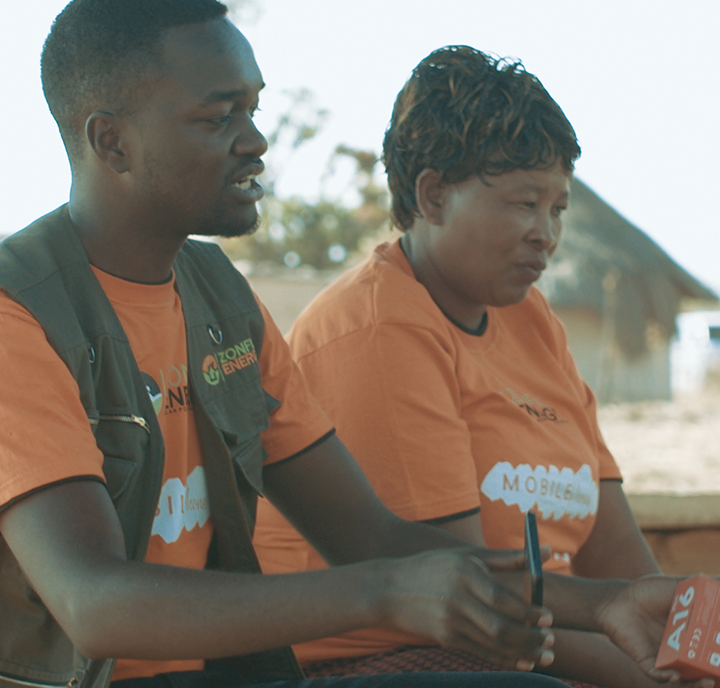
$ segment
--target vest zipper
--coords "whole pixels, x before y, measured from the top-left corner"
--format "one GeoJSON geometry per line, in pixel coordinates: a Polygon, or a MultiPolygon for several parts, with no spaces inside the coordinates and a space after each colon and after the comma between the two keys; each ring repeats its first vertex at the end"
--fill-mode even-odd
{"type": "Polygon", "coordinates": [[[72,688],[78,684],[78,681],[75,677],[66,683],[53,684],[36,682],[29,680],[20,679],[8,676],[0,673],[0,681],[8,682],[13,684],[30,688],[72,688]]]}
{"type": "Polygon", "coordinates": [[[150,435],[150,425],[143,417],[133,414],[128,414],[126,415],[100,415],[98,419],[89,419],[90,425],[98,425],[100,421],[111,421],[131,423],[139,425],[150,435]]]}

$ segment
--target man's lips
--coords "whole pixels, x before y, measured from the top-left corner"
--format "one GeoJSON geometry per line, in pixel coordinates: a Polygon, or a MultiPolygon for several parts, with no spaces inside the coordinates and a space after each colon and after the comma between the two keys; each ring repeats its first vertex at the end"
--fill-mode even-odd
{"type": "Polygon", "coordinates": [[[246,161],[245,165],[242,169],[238,169],[231,177],[231,185],[239,188],[243,190],[248,190],[252,188],[253,182],[258,176],[264,172],[265,166],[261,159],[254,159],[251,161],[246,161]]]}
{"type": "Polygon", "coordinates": [[[252,174],[244,178],[234,182],[232,185],[244,191],[249,191],[252,187],[254,183],[259,186],[255,181],[257,174],[252,174]]]}
{"type": "Polygon", "coordinates": [[[254,165],[251,170],[247,169],[233,178],[230,185],[235,195],[243,202],[254,203],[260,200],[264,194],[264,189],[258,182],[256,178],[263,172],[265,166],[261,165],[254,165]]]}

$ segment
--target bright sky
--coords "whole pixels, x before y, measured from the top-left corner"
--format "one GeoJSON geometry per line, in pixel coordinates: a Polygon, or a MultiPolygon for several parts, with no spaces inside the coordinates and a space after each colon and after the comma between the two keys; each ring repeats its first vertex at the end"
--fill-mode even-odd
{"type": "MultiPolygon", "coordinates": [[[[575,172],[598,194],[663,247],[680,264],[705,283],[720,291],[720,182],[720,40],[720,1],[711,0],[472,0],[255,0],[259,13],[242,13],[237,21],[252,43],[267,85],[257,120],[261,129],[269,131],[289,103],[283,92],[306,87],[314,93],[316,105],[331,113],[322,133],[283,164],[277,190],[280,195],[298,194],[314,199],[332,151],[337,144],[378,151],[395,96],[418,60],[440,45],[463,43],[500,55],[518,57],[539,77],[573,123],[584,150],[575,172]]],[[[4,95],[0,115],[3,166],[0,172],[0,198],[6,218],[0,234],[13,232],[68,199],[69,173],[60,139],[43,99],[39,79],[39,56],[44,36],[66,0],[25,0],[6,4],[0,30],[0,81],[4,95]]]]}

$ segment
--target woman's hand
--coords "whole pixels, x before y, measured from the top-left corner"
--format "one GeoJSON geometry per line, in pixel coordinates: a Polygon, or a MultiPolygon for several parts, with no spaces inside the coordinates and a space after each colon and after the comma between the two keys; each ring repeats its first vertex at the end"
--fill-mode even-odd
{"type": "MultiPolygon", "coordinates": [[[[668,682],[679,683],[680,677],[678,670],[654,668],[656,660],[673,600],[678,578],[655,575],[640,578],[619,587],[617,592],[598,610],[598,625],[616,644],[635,660],[642,670],[650,677],[659,682],[668,682]]],[[[711,688],[716,684],[713,678],[679,684],[699,688],[711,688]]]]}

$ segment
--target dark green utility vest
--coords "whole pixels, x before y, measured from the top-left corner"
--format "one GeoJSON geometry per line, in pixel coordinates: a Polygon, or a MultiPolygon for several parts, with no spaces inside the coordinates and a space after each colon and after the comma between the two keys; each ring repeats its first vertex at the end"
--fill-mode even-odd
{"type": "MultiPolygon", "coordinates": [[[[65,205],[0,243],[0,288],[32,313],[45,330],[48,340],[78,382],[81,400],[103,456],[105,480],[122,526],[129,560],[144,560],[163,479],[164,445],[155,411],[122,326],[90,267],[87,256],[70,222],[65,205]]],[[[250,338],[259,356],[264,334],[263,318],[249,286],[216,245],[187,240],[173,266],[186,322],[189,382],[199,432],[210,505],[216,530],[207,566],[227,571],[260,572],[251,541],[257,495],[262,491],[262,463],[265,455],[258,434],[269,425],[269,412],[279,404],[262,389],[258,362],[236,370],[231,364],[250,338]]],[[[4,541],[0,538],[0,688],[21,685],[73,686],[80,688],[103,688],[110,681],[114,660],[88,660],[78,653],[30,586],[4,541]]],[[[289,647],[276,650],[208,662],[208,668],[232,669],[240,682],[263,682],[303,676],[289,647]]]]}

